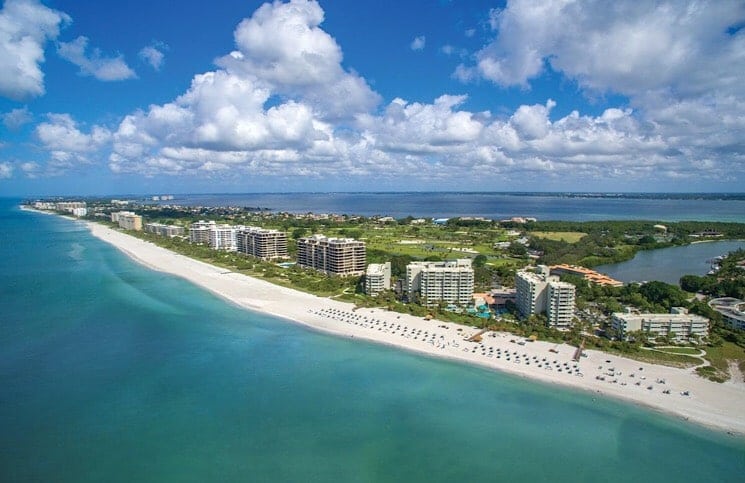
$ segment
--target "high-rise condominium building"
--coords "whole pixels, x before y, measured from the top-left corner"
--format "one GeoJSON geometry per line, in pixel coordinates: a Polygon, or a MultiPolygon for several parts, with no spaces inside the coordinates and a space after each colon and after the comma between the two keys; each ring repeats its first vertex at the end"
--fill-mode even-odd
{"type": "Polygon", "coordinates": [[[158,223],[148,223],[144,225],[145,231],[151,233],[163,236],[173,237],[183,235],[185,231],[183,227],[175,225],[169,225],[158,223]]]}
{"type": "Polygon", "coordinates": [[[473,298],[474,274],[470,259],[459,259],[454,261],[434,262],[413,262],[407,265],[406,284],[406,291],[410,301],[417,298],[426,305],[435,305],[441,301],[463,305],[469,304],[473,298]]]}
{"type": "Polygon", "coordinates": [[[210,228],[217,225],[214,221],[207,221],[201,220],[191,224],[189,228],[189,239],[191,243],[205,244],[209,244],[210,240],[210,228]]]}
{"type": "Polygon", "coordinates": [[[383,264],[369,264],[365,276],[365,294],[372,296],[379,295],[382,291],[391,289],[391,265],[389,261],[383,264]]]}
{"type": "Polygon", "coordinates": [[[518,271],[515,278],[515,285],[517,293],[516,302],[518,310],[522,316],[527,318],[531,315],[545,313],[549,326],[557,328],[568,328],[574,316],[575,306],[575,287],[571,284],[559,281],[558,277],[549,275],[549,267],[539,266],[537,272],[518,271]]]}
{"type": "Polygon", "coordinates": [[[121,228],[129,230],[142,231],[142,217],[132,212],[126,211],[121,211],[117,212],[111,212],[111,221],[117,223],[121,228]]]}
{"type": "Polygon", "coordinates": [[[297,250],[298,266],[312,268],[331,275],[361,275],[365,273],[366,261],[366,248],[364,242],[347,238],[331,238],[321,235],[315,235],[297,240],[297,250]]]}
{"type": "Polygon", "coordinates": [[[245,228],[244,226],[236,226],[224,224],[218,224],[213,221],[199,221],[190,225],[189,232],[190,242],[195,243],[207,244],[214,249],[221,250],[236,251],[237,245],[236,232],[245,228]]]}
{"type": "Polygon", "coordinates": [[[243,253],[266,260],[279,259],[288,257],[287,244],[287,237],[286,233],[276,230],[266,229],[250,226],[236,233],[237,252],[243,253]]]}

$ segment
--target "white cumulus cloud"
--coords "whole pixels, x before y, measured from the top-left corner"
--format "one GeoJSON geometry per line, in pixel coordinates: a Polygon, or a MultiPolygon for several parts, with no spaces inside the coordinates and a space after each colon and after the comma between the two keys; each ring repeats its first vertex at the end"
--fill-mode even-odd
{"type": "Polygon", "coordinates": [[[138,54],[141,59],[149,64],[154,70],[159,71],[164,61],[165,56],[164,51],[168,48],[164,44],[157,42],[153,44],[142,48],[138,54]]]}
{"type": "Polygon", "coordinates": [[[80,68],[80,74],[88,76],[92,76],[101,81],[116,81],[130,79],[136,77],[136,73],[128,66],[121,54],[114,57],[104,57],[99,48],[95,48],[88,54],[88,37],[80,36],[71,42],[60,42],[58,48],[58,54],[62,57],[80,68]]]}
{"type": "Polygon", "coordinates": [[[41,4],[36,0],[6,0],[0,13],[0,95],[15,100],[38,96],[44,94],[44,75],[39,65],[45,61],[44,48],[48,40],[56,40],[61,26],[70,22],[70,17],[64,13],[49,8],[41,4]]]}
{"type": "Polygon", "coordinates": [[[423,34],[422,36],[418,36],[414,38],[410,45],[411,50],[418,51],[420,51],[424,49],[426,42],[426,38],[423,34]]]}
{"type": "Polygon", "coordinates": [[[33,117],[27,107],[13,109],[9,112],[5,113],[0,116],[4,125],[11,130],[17,130],[24,125],[32,121],[33,117]]]}
{"type": "Polygon", "coordinates": [[[264,4],[250,17],[243,20],[235,30],[234,37],[238,50],[218,60],[218,65],[232,73],[243,77],[252,76],[271,87],[273,92],[285,96],[298,97],[313,106],[317,113],[329,119],[352,118],[355,114],[373,109],[380,101],[380,96],[371,90],[363,78],[354,72],[345,70],[341,64],[343,57],[341,48],[331,36],[319,27],[324,18],[324,12],[316,1],[293,0],[288,3],[277,2],[264,4]]]}
{"type": "MultiPolygon", "coordinates": [[[[625,87],[631,100],[593,115],[576,111],[558,117],[556,101],[520,105],[508,112],[474,112],[466,95],[443,94],[430,102],[412,102],[397,98],[378,109],[380,97],[359,74],[342,66],[342,49],[320,26],[325,13],[314,0],[266,3],[234,29],[236,50],[218,59],[217,69],[194,76],[188,89],[170,102],[129,113],[112,131],[96,126],[86,132],[68,117],[50,119],[45,138],[40,129],[38,137],[59,163],[76,156],[88,159],[107,148],[110,169],[118,173],[194,176],[367,177],[375,182],[410,177],[418,181],[451,179],[456,172],[459,180],[480,180],[487,172],[505,186],[560,182],[572,177],[581,187],[612,180],[628,184],[638,180],[733,179],[743,178],[745,107],[736,85],[723,77],[705,95],[678,88],[669,81],[642,79],[625,87]]],[[[479,62],[489,60],[495,81],[525,87],[546,68],[558,69],[565,55],[557,48],[556,35],[573,37],[575,33],[556,34],[557,27],[537,21],[567,22],[565,9],[574,8],[570,17],[589,34],[598,29],[575,9],[589,5],[600,13],[600,4],[579,0],[575,2],[509,2],[506,9],[492,12],[490,19],[496,34],[494,42],[512,46],[517,50],[486,45],[473,64],[460,66],[464,77],[487,77],[479,62]],[[501,39],[509,33],[529,43],[527,51],[514,39],[501,39]],[[521,17],[534,20],[522,26],[521,17]]],[[[617,23],[645,24],[619,4],[613,6],[599,35],[606,35],[617,23]]],[[[599,75],[572,77],[587,91],[621,90],[615,84],[601,83],[599,75]]],[[[658,11],[642,2],[643,11],[658,11]]],[[[589,60],[575,59],[577,65],[589,60]]],[[[704,14],[694,9],[692,16],[704,14]]]]}
{"type": "Polygon", "coordinates": [[[87,132],[81,131],[77,122],[68,114],[47,114],[48,121],[36,125],[35,134],[42,146],[49,154],[49,159],[45,167],[45,175],[59,175],[83,165],[87,165],[95,162],[95,156],[99,156],[109,147],[111,140],[111,134],[109,130],[100,126],[94,126],[87,132]]]}
{"type": "Polygon", "coordinates": [[[12,177],[13,171],[14,170],[13,165],[7,162],[3,162],[1,163],[0,164],[0,179],[7,179],[12,177]]]}

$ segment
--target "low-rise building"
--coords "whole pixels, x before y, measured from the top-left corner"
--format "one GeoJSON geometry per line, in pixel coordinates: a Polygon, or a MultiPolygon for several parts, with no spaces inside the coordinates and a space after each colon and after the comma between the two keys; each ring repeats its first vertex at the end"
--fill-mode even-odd
{"type": "Polygon", "coordinates": [[[710,307],[722,315],[724,323],[726,324],[731,328],[738,330],[745,330],[745,301],[731,297],[730,297],[712,299],[709,303],[710,307]]]}
{"type": "Polygon", "coordinates": [[[237,251],[252,256],[267,260],[288,258],[287,241],[287,236],[285,232],[257,227],[250,226],[236,232],[237,251]]]}
{"type": "Polygon", "coordinates": [[[558,275],[567,274],[581,277],[592,283],[603,286],[620,287],[624,285],[623,282],[614,279],[606,275],[584,267],[566,264],[559,264],[550,267],[550,273],[553,275],[558,275]]]}
{"type": "Polygon", "coordinates": [[[297,254],[298,266],[315,269],[329,275],[338,275],[347,276],[364,274],[366,266],[366,247],[364,242],[348,238],[330,238],[319,234],[308,237],[300,238],[297,242],[297,254]]]}
{"type": "Polygon", "coordinates": [[[375,296],[386,290],[390,290],[391,286],[391,262],[387,262],[382,264],[369,264],[366,271],[365,278],[365,293],[371,296],[375,296]]]}
{"type": "Polygon", "coordinates": [[[644,313],[640,314],[622,313],[613,313],[611,320],[612,327],[621,338],[626,339],[630,332],[641,331],[653,336],[667,336],[679,342],[689,340],[692,336],[707,337],[709,333],[709,320],[701,316],[687,313],[686,309],[675,308],[670,314],[660,314],[644,313]]]}
{"type": "Polygon", "coordinates": [[[509,287],[500,287],[491,290],[490,295],[493,301],[493,305],[495,309],[502,309],[506,308],[508,302],[516,303],[516,289],[509,287]]]}
{"type": "Polygon", "coordinates": [[[474,278],[474,272],[470,258],[438,262],[413,262],[407,265],[406,282],[406,292],[410,301],[417,299],[426,305],[435,305],[442,301],[466,306],[470,304],[473,296],[474,278]]]}
{"type": "Polygon", "coordinates": [[[174,225],[170,225],[158,223],[146,223],[144,226],[144,230],[149,233],[151,233],[162,236],[172,237],[179,236],[183,236],[185,232],[184,228],[180,226],[174,225]]]}

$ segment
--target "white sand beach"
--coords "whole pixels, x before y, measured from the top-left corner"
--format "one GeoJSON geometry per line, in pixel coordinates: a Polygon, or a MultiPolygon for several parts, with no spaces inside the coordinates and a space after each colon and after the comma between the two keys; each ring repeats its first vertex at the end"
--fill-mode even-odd
{"type": "Polygon", "coordinates": [[[745,435],[745,385],[742,381],[719,384],[700,378],[690,369],[680,369],[644,363],[591,350],[577,362],[573,361],[574,347],[543,342],[526,342],[512,334],[487,332],[480,343],[466,341],[478,331],[470,327],[376,309],[354,309],[353,305],[293,290],[197,261],[96,223],[87,223],[93,235],[113,245],[137,261],[153,269],[184,278],[244,308],[270,314],[344,337],[363,339],[433,356],[451,359],[550,383],[555,383],[633,402],[714,428],[745,435]]]}

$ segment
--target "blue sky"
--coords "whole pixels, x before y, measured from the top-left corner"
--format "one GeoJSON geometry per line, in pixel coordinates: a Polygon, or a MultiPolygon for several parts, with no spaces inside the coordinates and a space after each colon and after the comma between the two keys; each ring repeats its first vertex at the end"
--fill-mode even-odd
{"type": "Polygon", "coordinates": [[[297,191],[479,190],[484,191],[744,191],[745,163],[745,2],[724,0],[655,2],[586,0],[495,1],[294,1],[265,3],[246,0],[194,1],[127,1],[5,0],[0,15],[0,195],[297,191]]]}

